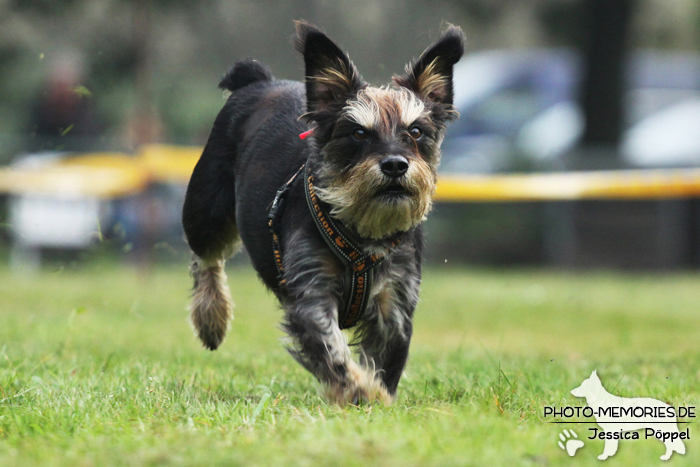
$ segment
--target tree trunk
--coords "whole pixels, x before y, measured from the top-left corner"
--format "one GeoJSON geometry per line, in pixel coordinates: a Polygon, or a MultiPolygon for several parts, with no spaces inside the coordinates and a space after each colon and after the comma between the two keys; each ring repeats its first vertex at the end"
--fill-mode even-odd
{"type": "Polygon", "coordinates": [[[624,128],[625,69],[627,46],[627,34],[636,0],[584,0],[585,18],[584,41],[582,45],[583,69],[583,80],[580,97],[582,109],[585,116],[585,127],[582,146],[604,146],[615,147],[619,144],[624,128]]]}

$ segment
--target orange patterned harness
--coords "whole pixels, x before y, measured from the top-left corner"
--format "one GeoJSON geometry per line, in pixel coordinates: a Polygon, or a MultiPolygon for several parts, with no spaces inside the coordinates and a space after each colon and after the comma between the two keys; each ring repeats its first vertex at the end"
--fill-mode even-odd
{"type": "Polygon", "coordinates": [[[388,257],[399,244],[403,237],[403,233],[396,234],[389,240],[383,251],[369,255],[364,253],[357,245],[353,235],[344,227],[340,221],[329,216],[322,208],[315,191],[314,178],[309,169],[308,160],[277,193],[269,211],[268,222],[273,240],[273,251],[278,274],[278,281],[281,287],[285,286],[283,255],[279,239],[280,235],[281,217],[287,193],[294,181],[302,171],[304,172],[305,192],[306,200],[315,223],[328,246],[345,266],[349,279],[346,283],[349,284],[344,293],[344,312],[339,318],[339,325],[341,329],[353,328],[365,313],[368,303],[373,280],[373,269],[388,257]]]}

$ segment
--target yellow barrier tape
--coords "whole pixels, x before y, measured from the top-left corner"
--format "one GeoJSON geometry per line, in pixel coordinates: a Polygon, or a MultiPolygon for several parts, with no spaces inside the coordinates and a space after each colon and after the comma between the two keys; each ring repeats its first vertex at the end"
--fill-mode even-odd
{"type": "Polygon", "coordinates": [[[138,156],[121,153],[93,153],[77,154],[37,168],[0,168],[0,192],[29,195],[34,194],[72,197],[85,196],[93,196],[101,198],[111,198],[133,194],[140,192],[152,181],[184,184],[188,182],[194,167],[202,151],[202,147],[189,147],[158,145],[146,145],[141,148],[138,156]]]}
{"type": "Polygon", "coordinates": [[[439,178],[435,197],[436,201],[447,202],[495,202],[600,199],[664,199],[700,196],[700,169],[647,169],[612,171],[574,172],[507,175],[484,175],[462,176],[444,175],[439,178]]]}
{"type": "Polygon", "coordinates": [[[106,168],[83,166],[54,166],[37,170],[13,170],[9,168],[0,169],[0,191],[8,192],[13,194],[36,195],[45,195],[65,197],[74,197],[93,196],[101,198],[112,198],[137,193],[143,190],[148,184],[148,174],[137,167],[106,168]]]}
{"type": "MultiPolygon", "coordinates": [[[[505,202],[590,199],[664,199],[700,196],[700,168],[685,169],[647,169],[612,171],[492,175],[440,175],[434,200],[441,202],[505,202]]],[[[25,169],[0,168],[0,192],[19,194],[49,194],[73,196],[85,195],[108,198],[133,194],[141,191],[151,182],[186,184],[202,152],[202,147],[190,146],[144,145],[136,156],[120,153],[90,153],[73,156],[35,170],[25,169]]]]}
{"type": "Polygon", "coordinates": [[[196,164],[204,148],[193,146],[146,145],[144,145],[139,152],[139,158],[144,166],[151,174],[153,178],[159,181],[169,183],[181,183],[186,184],[189,180],[196,164]]]}

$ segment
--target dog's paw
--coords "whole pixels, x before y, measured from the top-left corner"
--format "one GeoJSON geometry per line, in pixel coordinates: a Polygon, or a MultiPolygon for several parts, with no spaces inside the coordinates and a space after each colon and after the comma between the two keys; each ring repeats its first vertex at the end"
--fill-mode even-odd
{"type": "Polygon", "coordinates": [[[392,397],[388,393],[383,387],[376,388],[360,387],[341,387],[337,384],[329,387],[326,393],[327,399],[331,402],[340,406],[351,405],[359,406],[375,402],[379,402],[385,405],[390,405],[392,401],[392,397]]]}
{"type": "Polygon", "coordinates": [[[559,434],[560,441],[558,442],[558,446],[563,450],[567,452],[569,456],[574,456],[578,449],[584,446],[583,441],[577,439],[577,434],[572,430],[564,429],[562,433],[559,434]]]}
{"type": "Polygon", "coordinates": [[[351,405],[358,406],[376,402],[380,402],[385,405],[390,405],[393,399],[379,381],[374,384],[363,386],[352,384],[335,384],[327,387],[326,396],[329,401],[340,406],[351,405]]]}
{"type": "Polygon", "coordinates": [[[326,395],[330,402],[343,406],[349,404],[354,405],[360,405],[375,402],[380,402],[386,405],[390,405],[393,399],[386,389],[384,385],[374,373],[353,363],[349,365],[347,377],[344,381],[331,385],[327,388],[326,395]]]}

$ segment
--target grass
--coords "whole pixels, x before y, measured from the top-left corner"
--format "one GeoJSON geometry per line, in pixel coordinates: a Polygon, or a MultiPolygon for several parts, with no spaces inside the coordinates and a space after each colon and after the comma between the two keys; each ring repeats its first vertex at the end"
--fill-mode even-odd
{"type": "MultiPolygon", "coordinates": [[[[126,267],[93,266],[71,271],[46,272],[29,279],[0,268],[0,466],[154,466],[158,465],[439,466],[544,466],[597,465],[604,441],[585,439],[589,425],[571,425],[587,443],[572,459],[556,445],[562,426],[543,422],[543,406],[584,405],[568,393],[596,368],[607,388],[622,396],[651,396],[678,405],[699,405],[700,351],[700,274],[633,274],[433,269],[425,271],[422,299],[417,312],[411,358],[394,405],[338,408],[321,399],[318,386],[283,350],[279,328],[280,311],[249,269],[237,267],[228,274],[237,309],[230,335],[219,352],[202,351],[185,320],[189,280],[184,266],[155,269],[146,276],[126,267]]],[[[629,466],[658,465],[664,445],[654,440],[622,441],[618,453],[605,463],[629,466]]],[[[700,465],[696,426],[687,424],[691,434],[686,456],[673,455],[672,465],[700,465]]]]}

